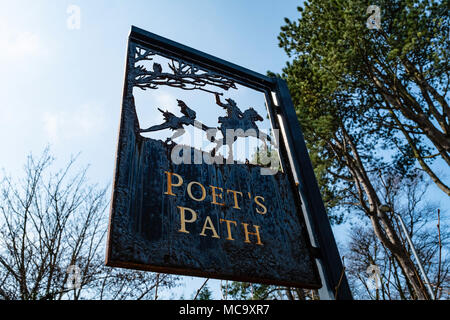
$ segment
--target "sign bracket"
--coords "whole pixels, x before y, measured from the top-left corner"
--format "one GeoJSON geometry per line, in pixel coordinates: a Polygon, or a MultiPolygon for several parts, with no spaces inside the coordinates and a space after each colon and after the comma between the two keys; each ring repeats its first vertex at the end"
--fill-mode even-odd
{"type": "Polygon", "coordinates": [[[285,80],[276,78],[276,95],[281,112],[280,117],[283,124],[280,126],[283,135],[291,148],[290,153],[291,167],[298,183],[298,190],[302,200],[302,205],[304,208],[306,222],[310,231],[310,237],[314,247],[313,251],[319,251],[320,253],[317,262],[323,286],[319,291],[320,298],[326,300],[353,300],[352,295],[345,274],[345,270],[342,263],[327,214],[321,197],[320,192],[306,146],[301,128],[296,115],[294,106],[292,102],[287,84],[285,80]]]}

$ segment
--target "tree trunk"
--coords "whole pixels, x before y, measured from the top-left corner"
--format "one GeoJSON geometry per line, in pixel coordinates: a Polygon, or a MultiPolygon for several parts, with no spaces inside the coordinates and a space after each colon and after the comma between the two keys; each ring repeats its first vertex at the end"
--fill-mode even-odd
{"type": "Polygon", "coordinates": [[[387,218],[385,214],[381,212],[382,219],[380,219],[380,215],[372,215],[371,220],[376,236],[391,253],[399,264],[405,276],[412,287],[413,291],[413,296],[414,294],[418,300],[428,300],[429,296],[422,280],[419,276],[416,268],[410,256],[401,242],[395,230],[387,218]],[[381,227],[385,224],[385,228],[381,227]]]}
{"type": "Polygon", "coordinates": [[[380,210],[381,202],[373,185],[365,169],[364,164],[360,156],[356,145],[351,136],[342,124],[343,142],[337,141],[337,148],[341,148],[341,155],[344,155],[345,163],[353,177],[359,196],[361,207],[370,218],[375,234],[382,243],[392,254],[398,262],[406,277],[413,287],[414,293],[417,299],[423,300],[430,299],[422,281],[418,274],[415,266],[405,248],[405,246],[399,237],[389,218],[386,213],[380,210]],[[350,150],[346,150],[346,145],[350,146],[350,150]]]}

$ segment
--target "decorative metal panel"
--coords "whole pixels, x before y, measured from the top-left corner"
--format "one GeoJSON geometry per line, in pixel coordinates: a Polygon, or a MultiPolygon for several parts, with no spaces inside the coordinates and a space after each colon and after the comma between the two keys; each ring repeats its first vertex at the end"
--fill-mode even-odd
{"type": "Polygon", "coordinates": [[[284,151],[273,128],[263,129],[264,124],[273,125],[273,108],[271,103],[265,103],[270,97],[270,87],[253,79],[254,73],[149,33],[138,33],[129,38],[125,82],[108,237],[107,265],[170,273],[301,287],[317,288],[321,286],[300,207],[300,202],[293,178],[286,172],[286,163],[283,159],[284,151]],[[250,140],[256,147],[250,152],[235,146],[250,140]],[[189,135],[196,138],[193,144],[183,138],[189,135]],[[249,107],[248,100],[255,104],[249,107]]]}

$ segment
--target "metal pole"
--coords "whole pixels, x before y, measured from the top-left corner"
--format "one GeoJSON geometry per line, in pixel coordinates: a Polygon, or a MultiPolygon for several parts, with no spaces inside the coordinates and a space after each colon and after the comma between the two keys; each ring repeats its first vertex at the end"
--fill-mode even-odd
{"type": "Polygon", "coordinates": [[[278,107],[278,112],[283,136],[287,141],[286,145],[289,150],[288,154],[292,169],[299,184],[298,187],[302,202],[302,208],[305,215],[305,219],[311,238],[312,244],[317,246],[318,252],[320,253],[316,260],[323,286],[319,291],[320,298],[324,300],[351,300],[353,299],[345,274],[345,270],[342,263],[327,214],[308,153],[301,128],[299,123],[286,81],[276,78],[276,95],[278,107]]]}
{"type": "MultiPolygon", "coordinates": [[[[294,179],[299,187],[297,191],[299,192],[301,200],[301,206],[310,240],[313,247],[318,248],[320,247],[317,240],[313,226],[312,221],[311,213],[308,207],[306,206],[307,200],[300,186],[301,181],[299,178],[299,170],[292,157],[292,151],[289,146],[291,144],[287,140],[286,121],[282,115],[278,115],[278,119],[283,140],[285,140],[285,144],[291,167],[294,179]]],[[[322,288],[319,289],[319,296],[321,300],[335,300],[335,291],[329,280],[326,275],[325,270],[326,268],[322,260],[316,258],[315,260],[318,268],[319,274],[322,284],[322,288]]]]}
{"type": "Polygon", "coordinates": [[[411,249],[421,272],[430,295],[433,301],[434,299],[435,301],[435,296],[433,291],[429,280],[421,262],[416,251],[408,232],[405,224],[402,218],[399,214],[395,213],[394,212],[395,217],[399,220],[400,224],[411,249]]]}

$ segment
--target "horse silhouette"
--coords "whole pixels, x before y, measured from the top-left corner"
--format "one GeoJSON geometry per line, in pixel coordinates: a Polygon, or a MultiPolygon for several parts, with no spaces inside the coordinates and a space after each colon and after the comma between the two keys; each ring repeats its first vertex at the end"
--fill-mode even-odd
{"type": "Polygon", "coordinates": [[[270,136],[260,131],[256,123],[258,121],[263,121],[263,119],[252,107],[243,112],[238,108],[236,102],[232,99],[226,99],[227,103],[222,103],[218,94],[216,94],[216,103],[223,108],[227,110],[227,117],[218,117],[218,122],[222,125],[218,128],[222,134],[222,139],[216,140],[215,139],[216,145],[212,152],[213,157],[218,149],[222,147],[225,143],[228,147],[228,157],[233,159],[232,145],[241,137],[254,137],[261,140],[266,144],[267,141],[271,142],[270,136]]]}
{"type": "Polygon", "coordinates": [[[188,107],[182,100],[178,100],[178,105],[183,116],[179,117],[168,111],[164,111],[159,108],[158,109],[163,115],[165,121],[161,124],[152,126],[146,129],[140,129],[141,133],[158,131],[168,129],[176,132],[169,138],[165,141],[172,141],[185,133],[184,127],[191,125],[200,129],[206,132],[208,140],[217,144],[211,152],[212,156],[225,144],[229,147],[228,155],[229,159],[233,159],[233,154],[232,147],[238,138],[254,137],[263,141],[265,145],[271,141],[270,137],[266,134],[260,131],[256,123],[258,121],[263,121],[263,118],[252,107],[242,112],[233,99],[226,99],[227,103],[222,103],[220,99],[220,94],[216,93],[216,103],[227,111],[227,116],[218,118],[219,127],[215,128],[209,127],[196,120],[196,112],[188,107]],[[216,136],[219,130],[222,134],[222,138],[217,140],[216,136]]]}

